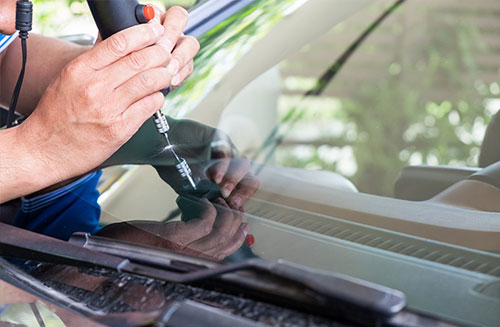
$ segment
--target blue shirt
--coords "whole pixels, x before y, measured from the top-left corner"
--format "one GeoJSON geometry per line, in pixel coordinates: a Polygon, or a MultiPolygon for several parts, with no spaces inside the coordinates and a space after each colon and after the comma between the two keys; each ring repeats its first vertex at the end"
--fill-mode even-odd
{"type": "Polygon", "coordinates": [[[11,35],[6,35],[0,34],[0,53],[4,51],[16,38],[18,34],[18,32],[15,33],[11,35]]]}
{"type": "Polygon", "coordinates": [[[98,225],[101,211],[97,201],[99,194],[97,187],[99,178],[103,173],[99,171],[85,176],[70,184],[51,192],[38,196],[30,198],[23,197],[21,208],[17,214],[13,224],[15,226],[49,236],[64,240],[68,240],[74,232],[96,233],[99,229],[98,225]]]}

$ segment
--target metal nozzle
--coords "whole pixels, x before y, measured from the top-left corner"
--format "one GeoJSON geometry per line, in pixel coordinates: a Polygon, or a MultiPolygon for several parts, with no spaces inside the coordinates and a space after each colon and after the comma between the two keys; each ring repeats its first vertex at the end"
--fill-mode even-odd
{"type": "Polygon", "coordinates": [[[176,168],[182,178],[186,179],[191,187],[195,190],[197,189],[196,183],[193,179],[191,170],[187,162],[184,158],[180,158],[175,151],[171,145],[167,132],[170,130],[169,125],[167,120],[165,116],[160,112],[162,111],[157,111],[153,117],[156,128],[165,138],[167,142],[169,150],[173,155],[175,159],[178,163],[177,162],[176,168]]]}
{"type": "Polygon", "coordinates": [[[162,111],[158,111],[154,114],[153,118],[155,123],[155,125],[159,133],[164,134],[166,134],[169,130],[170,128],[168,122],[166,118],[161,112],[162,111]]]}
{"type": "Polygon", "coordinates": [[[196,190],[197,188],[192,176],[192,172],[189,166],[184,158],[181,158],[181,160],[176,166],[177,169],[179,173],[183,178],[187,179],[193,189],[196,190]]]}

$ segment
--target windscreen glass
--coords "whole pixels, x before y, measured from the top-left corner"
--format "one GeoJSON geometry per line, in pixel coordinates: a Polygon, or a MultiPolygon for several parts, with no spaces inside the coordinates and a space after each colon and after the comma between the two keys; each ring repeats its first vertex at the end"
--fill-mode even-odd
{"type": "MultiPolygon", "coordinates": [[[[50,202],[65,218],[44,223],[48,211],[40,211],[47,198],[23,199],[21,208],[32,215],[17,219],[17,226],[70,242],[77,246],[129,261],[114,261],[103,267],[98,257],[92,263],[63,265],[40,263],[33,256],[10,262],[47,287],[63,294],[85,308],[78,312],[88,316],[100,310],[106,313],[154,312],[176,301],[194,300],[248,319],[277,326],[325,326],[333,321],[292,306],[289,311],[238,296],[238,288],[227,294],[212,284],[181,283],[150,277],[135,277],[130,264],[141,264],[153,269],[169,267],[176,272],[194,272],[200,267],[244,262],[248,259],[284,260],[315,269],[344,274],[404,293],[408,310],[451,321],[476,325],[499,325],[497,281],[500,276],[500,155],[498,148],[500,97],[500,4],[496,1],[421,0],[291,1],[257,0],[223,6],[212,1],[167,1],[166,5],[184,5],[207,31],[197,36],[201,46],[191,77],[167,96],[162,112],[167,118],[169,143],[156,130],[157,121],[147,120],[138,133],[95,172],[70,185],[70,194],[81,200],[84,191],[95,196],[85,206],[50,202]],[[96,221],[92,228],[71,223],[71,215],[84,207],[96,221]],[[182,256],[193,257],[201,261],[189,261],[182,256]]],[[[92,21],[84,4],[76,1],[69,7],[81,21],[92,21]]],[[[0,314],[25,312],[0,302],[0,314]]],[[[50,35],[55,30],[48,22],[39,29],[50,35]]],[[[257,287],[258,273],[246,287],[257,287]]],[[[303,301],[308,292],[293,293],[303,301]]],[[[134,317],[146,322],[148,315],[134,317]]],[[[230,278],[221,284],[233,285],[230,278]]]]}

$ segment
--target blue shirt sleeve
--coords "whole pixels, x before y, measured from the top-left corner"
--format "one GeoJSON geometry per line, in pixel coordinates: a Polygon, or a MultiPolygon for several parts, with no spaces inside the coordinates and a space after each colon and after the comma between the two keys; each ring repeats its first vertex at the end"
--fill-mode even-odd
{"type": "Polygon", "coordinates": [[[64,240],[68,240],[74,232],[96,233],[99,229],[98,225],[101,211],[97,201],[99,194],[97,187],[99,178],[103,173],[99,171],[85,176],[74,182],[52,192],[31,198],[22,198],[22,203],[21,208],[15,218],[14,225],[18,227],[64,240]]]}
{"type": "Polygon", "coordinates": [[[11,35],[6,35],[0,34],[0,53],[4,51],[16,38],[18,34],[18,32],[15,33],[11,35]]]}

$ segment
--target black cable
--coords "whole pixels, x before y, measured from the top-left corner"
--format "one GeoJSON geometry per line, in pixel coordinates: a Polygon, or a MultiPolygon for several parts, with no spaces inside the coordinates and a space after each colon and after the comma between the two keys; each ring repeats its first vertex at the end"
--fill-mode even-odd
{"type": "Polygon", "coordinates": [[[27,60],[27,44],[26,39],[21,39],[22,53],[22,66],[20,74],[17,81],[11,101],[9,108],[7,119],[7,128],[11,127],[14,121],[15,113],[18,100],[22,85],[25,73],[27,60]]]}
{"type": "Polygon", "coordinates": [[[27,43],[28,33],[32,28],[32,22],[33,4],[28,0],[21,0],[16,2],[16,30],[19,30],[19,36],[21,40],[22,52],[22,68],[15,87],[9,108],[7,119],[7,128],[11,127],[14,121],[15,113],[19,96],[24,78],[26,68],[27,60],[27,43]]]}

